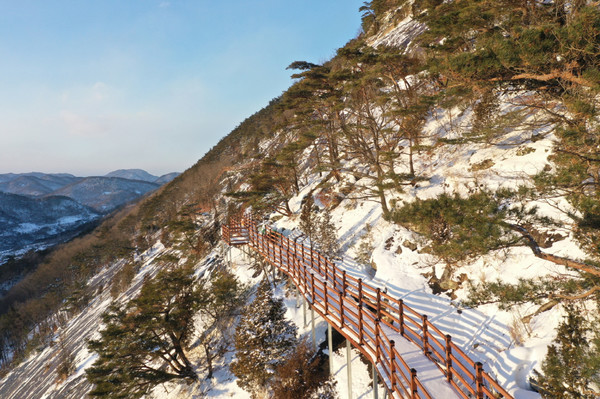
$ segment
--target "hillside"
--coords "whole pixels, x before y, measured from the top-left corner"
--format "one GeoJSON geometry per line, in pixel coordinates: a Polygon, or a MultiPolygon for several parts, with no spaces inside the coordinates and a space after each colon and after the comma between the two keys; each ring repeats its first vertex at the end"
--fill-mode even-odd
{"type": "Polygon", "coordinates": [[[0,207],[3,213],[0,229],[3,239],[0,248],[0,263],[10,256],[19,256],[30,250],[41,250],[69,240],[85,230],[91,228],[90,222],[99,220],[103,216],[143,196],[175,178],[179,173],[171,173],[160,177],[154,176],[142,170],[116,170],[103,177],[78,177],[68,174],[48,174],[42,173],[6,174],[0,175],[0,207]],[[67,219],[62,211],[58,213],[55,205],[60,197],[65,209],[71,209],[67,219]],[[71,212],[74,207],[79,209],[79,213],[71,212]],[[134,180],[133,178],[146,179],[150,180],[134,180]],[[113,177],[120,174],[124,177],[113,177]]]}
{"type": "MultiPolygon", "coordinates": [[[[344,273],[411,307],[433,323],[513,398],[596,397],[600,389],[600,351],[597,308],[599,287],[598,117],[600,9],[594,2],[560,2],[401,0],[373,0],[363,6],[363,32],[322,65],[298,60],[291,65],[296,81],[288,91],[238,126],[195,165],[144,200],[109,219],[91,235],[67,245],[47,259],[30,279],[14,287],[0,303],[0,360],[7,366],[13,358],[24,360],[0,381],[0,397],[75,397],[89,391],[100,397],[120,392],[125,397],[171,398],[186,397],[252,397],[297,388],[309,398],[318,395],[284,373],[301,368],[291,362],[299,352],[269,346],[244,365],[241,359],[264,327],[287,321],[296,325],[285,338],[272,333],[271,341],[287,339],[296,332],[311,342],[311,325],[291,283],[248,247],[229,247],[220,240],[220,228],[241,214],[251,215],[258,225],[274,229],[282,240],[320,251],[344,273]],[[256,322],[267,303],[274,308],[269,319],[256,322]],[[92,337],[94,342],[84,349],[83,338],[92,337]],[[277,297],[287,306],[278,310],[277,297]]],[[[420,372],[438,372],[426,381],[432,397],[445,397],[451,387],[427,354],[398,335],[397,349],[420,372]]],[[[352,350],[353,396],[369,396],[373,391],[364,350],[352,350]]],[[[341,351],[330,354],[339,397],[347,396],[346,366],[341,351]]],[[[325,341],[326,323],[318,317],[315,344],[325,341]]],[[[262,255],[282,254],[286,249],[274,243],[262,255]]],[[[380,392],[393,386],[383,380],[380,392]]],[[[327,376],[318,385],[326,390],[327,376]]]]}
{"type": "Polygon", "coordinates": [[[54,196],[43,198],[33,198],[0,192],[0,262],[4,259],[7,254],[13,254],[16,248],[24,252],[32,248],[38,249],[54,245],[78,234],[81,228],[100,217],[99,213],[67,197],[54,196]]]}
{"type": "Polygon", "coordinates": [[[52,174],[31,173],[27,174],[6,174],[0,175],[0,192],[29,196],[39,196],[48,195],[60,188],[80,180],[80,178],[67,174],[52,174]]]}
{"type": "Polygon", "coordinates": [[[161,176],[156,176],[149,173],[143,170],[139,169],[121,169],[109,173],[104,176],[107,177],[117,177],[132,180],[139,180],[154,183],[161,185],[169,182],[180,174],[176,172],[169,173],[161,176]]]}
{"type": "Polygon", "coordinates": [[[107,213],[126,203],[134,200],[145,194],[158,188],[158,184],[140,180],[132,180],[124,178],[114,177],[88,177],[54,191],[52,195],[62,195],[73,199],[82,204],[90,207],[101,213],[107,213]]]}

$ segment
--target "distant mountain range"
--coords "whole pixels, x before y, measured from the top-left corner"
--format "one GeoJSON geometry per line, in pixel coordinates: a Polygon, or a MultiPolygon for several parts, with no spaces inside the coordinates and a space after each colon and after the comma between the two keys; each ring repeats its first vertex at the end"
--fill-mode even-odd
{"type": "MultiPolygon", "coordinates": [[[[83,177],[79,177],[69,174],[47,174],[35,172],[31,173],[17,174],[12,173],[4,174],[0,174],[0,192],[22,195],[32,197],[40,197],[56,195],[66,195],[79,202],[79,198],[59,192],[68,186],[74,187],[81,182],[86,186],[99,190],[97,194],[103,193],[111,190],[103,190],[101,186],[105,184],[111,189],[115,188],[115,178],[132,181],[149,183],[145,191],[138,195],[142,195],[151,190],[174,179],[180,173],[171,173],[161,176],[154,176],[143,170],[139,169],[121,169],[109,173],[103,176],[83,177]],[[93,184],[89,184],[89,179],[93,179],[93,184]]],[[[129,190],[123,185],[119,185],[120,189],[129,190]]],[[[73,189],[67,191],[82,192],[82,190],[73,189]]],[[[140,186],[133,191],[140,191],[140,186]]],[[[104,209],[97,209],[101,211],[104,209]]]]}
{"type": "Polygon", "coordinates": [[[79,232],[88,224],[97,220],[101,217],[100,213],[67,197],[53,196],[42,198],[33,198],[19,195],[0,192],[0,262],[5,257],[21,251],[38,248],[44,248],[71,238],[79,232]]]}
{"type": "Polygon", "coordinates": [[[91,223],[121,206],[135,200],[177,177],[179,173],[172,173],[161,176],[154,176],[143,170],[137,169],[116,170],[104,176],[80,177],[69,174],[26,173],[22,174],[0,174],[0,262],[7,256],[31,249],[47,247],[71,238],[91,223]]]}

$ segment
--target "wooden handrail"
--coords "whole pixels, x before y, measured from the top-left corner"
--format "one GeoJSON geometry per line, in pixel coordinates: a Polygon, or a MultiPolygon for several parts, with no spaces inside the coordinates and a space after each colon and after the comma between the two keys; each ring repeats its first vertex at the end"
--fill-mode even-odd
{"type": "Polygon", "coordinates": [[[332,326],[348,339],[383,372],[383,380],[390,392],[400,397],[421,398],[433,398],[418,378],[416,370],[411,369],[395,348],[394,340],[389,338],[384,326],[419,346],[427,357],[434,362],[460,397],[466,399],[471,397],[495,399],[499,397],[510,399],[515,399],[484,370],[482,364],[471,359],[446,335],[423,315],[406,305],[402,299],[395,298],[380,289],[348,274],[319,252],[296,239],[292,240],[268,227],[261,232],[256,222],[250,216],[231,216],[228,223],[222,225],[222,238],[229,245],[248,245],[262,255],[266,261],[283,272],[293,281],[316,312],[329,321],[332,326]]]}

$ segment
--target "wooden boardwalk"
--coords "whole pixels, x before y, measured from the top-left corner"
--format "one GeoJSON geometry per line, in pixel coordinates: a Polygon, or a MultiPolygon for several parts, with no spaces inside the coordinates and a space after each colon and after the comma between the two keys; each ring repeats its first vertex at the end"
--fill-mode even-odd
{"type": "Polygon", "coordinates": [[[396,398],[479,398],[501,398],[514,399],[483,368],[482,363],[472,361],[452,340],[451,336],[445,334],[429,321],[426,315],[421,315],[398,299],[349,275],[320,253],[267,227],[260,229],[256,222],[247,216],[231,218],[228,224],[222,227],[223,240],[230,246],[247,245],[262,255],[264,259],[287,275],[291,279],[313,309],[346,338],[374,364],[389,393],[396,398]]]}

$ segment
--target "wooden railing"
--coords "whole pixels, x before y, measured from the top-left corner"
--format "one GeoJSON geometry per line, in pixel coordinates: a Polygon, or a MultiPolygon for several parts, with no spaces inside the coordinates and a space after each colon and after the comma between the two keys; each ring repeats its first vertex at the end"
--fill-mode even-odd
{"type": "Polygon", "coordinates": [[[222,226],[223,240],[230,245],[248,245],[263,256],[270,263],[291,278],[300,291],[315,310],[375,364],[390,393],[395,396],[414,398],[432,398],[417,376],[417,371],[409,366],[395,348],[395,341],[389,337],[398,333],[421,348],[425,356],[435,363],[461,398],[501,398],[514,399],[511,395],[494,380],[483,368],[482,364],[471,359],[453,342],[451,336],[444,333],[428,320],[427,315],[422,315],[405,304],[402,299],[398,299],[348,274],[316,250],[288,238],[270,228],[261,226],[260,231],[256,222],[247,216],[231,217],[229,223],[222,226]]]}

